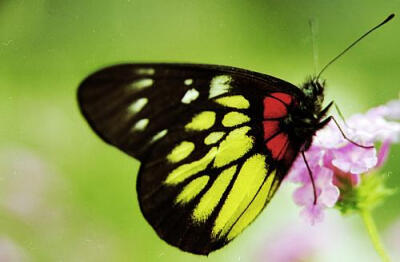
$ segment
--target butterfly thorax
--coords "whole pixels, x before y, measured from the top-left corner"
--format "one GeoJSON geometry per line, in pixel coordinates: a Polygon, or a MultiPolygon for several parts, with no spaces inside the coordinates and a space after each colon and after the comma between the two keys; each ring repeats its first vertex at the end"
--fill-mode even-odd
{"type": "Polygon", "coordinates": [[[287,130],[289,136],[298,141],[305,141],[302,145],[303,150],[307,150],[311,144],[313,136],[317,130],[321,128],[321,121],[325,114],[321,114],[324,95],[324,89],[325,83],[314,79],[310,79],[304,83],[300,89],[301,89],[303,95],[297,99],[296,103],[289,108],[287,117],[283,121],[282,128],[287,130]]]}

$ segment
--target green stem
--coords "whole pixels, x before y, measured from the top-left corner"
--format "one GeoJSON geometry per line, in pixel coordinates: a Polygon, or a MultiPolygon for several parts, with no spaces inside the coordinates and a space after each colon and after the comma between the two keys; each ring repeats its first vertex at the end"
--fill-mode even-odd
{"type": "Polygon", "coordinates": [[[374,221],[371,214],[370,210],[366,209],[360,211],[360,214],[366,227],[369,236],[376,251],[384,262],[390,262],[390,259],[385,250],[380,238],[374,221]]]}

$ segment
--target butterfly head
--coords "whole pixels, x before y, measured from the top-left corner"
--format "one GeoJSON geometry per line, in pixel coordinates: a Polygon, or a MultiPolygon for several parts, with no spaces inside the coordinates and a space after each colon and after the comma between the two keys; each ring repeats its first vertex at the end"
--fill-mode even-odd
{"type": "Polygon", "coordinates": [[[301,89],[304,95],[304,98],[302,107],[305,107],[312,110],[311,111],[315,113],[313,114],[318,114],[321,110],[323,101],[324,99],[324,95],[325,81],[321,80],[317,78],[309,78],[301,87],[301,89]]]}

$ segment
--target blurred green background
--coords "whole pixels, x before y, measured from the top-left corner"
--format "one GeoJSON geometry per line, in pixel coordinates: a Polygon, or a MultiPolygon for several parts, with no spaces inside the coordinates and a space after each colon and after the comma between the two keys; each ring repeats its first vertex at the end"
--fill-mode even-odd
{"type": "MultiPolygon", "coordinates": [[[[309,18],[317,22],[316,38],[319,68],[357,37],[393,12],[400,14],[400,1],[287,1],[178,1],[125,0],[121,1],[0,0],[0,254],[0,261],[259,261],[269,261],[262,252],[280,236],[279,232],[295,224],[299,230],[304,226],[299,220],[299,208],[294,205],[291,197],[292,185],[284,185],[266,210],[245,232],[229,245],[206,258],[184,253],[160,240],[141,215],[136,198],[135,183],[139,162],[106,145],[91,131],[79,112],[76,100],[77,86],[84,77],[103,66],[123,62],[188,62],[230,65],[266,73],[299,85],[315,70],[309,22],[309,18]]],[[[398,97],[400,78],[400,20],[398,16],[390,23],[366,39],[323,74],[327,81],[327,101],[334,99],[347,117],[398,97]]],[[[323,261],[379,261],[357,216],[339,217],[337,210],[327,212],[327,225],[332,222],[341,228],[323,253],[315,255],[323,261]]],[[[374,214],[383,237],[390,248],[391,243],[386,237],[400,217],[400,193],[389,198],[374,214]]],[[[394,189],[400,185],[399,160],[400,149],[396,144],[384,169],[388,174],[388,182],[394,189]]]]}

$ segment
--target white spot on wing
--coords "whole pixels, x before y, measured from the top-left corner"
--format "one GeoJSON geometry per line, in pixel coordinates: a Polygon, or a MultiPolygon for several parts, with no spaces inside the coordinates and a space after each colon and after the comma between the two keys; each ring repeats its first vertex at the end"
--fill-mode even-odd
{"type": "Polygon", "coordinates": [[[134,90],[139,90],[152,86],[154,82],[154,80],[149,78],[145,78],[137,80],[136,80],[129,85],[128,88],[134,90]]]}
{"type": "Polygon", "coordinates": [[[155,135],[153,137],[151,141],[152,142],[154,142],[160,139],[166,135],[168,131],[168,130],[165,129],[159,132],[155,135]]]}
{"type": "Polygon", "coordinates": [[[193,79],[186,79],[184,82],[184,84],[188,86],[192,84],[193,83],[193,79]]]}
{"type": "Polygon", "coordinates": [[[209,98],[212,98],[225,93],[229,92],[230,88],[231,90],[230,82],[232,81],[232,77],[228,75],[221,75],[215,77],[211,80],[209,94],[209,98]]]}
{"type": "Polygon", "coordinates": [[[135,70],[135,73],[141,75],[154,75],[155,71],[153,68],[139,68],[135,70]]]}
{"type": "Polygon", "coordinates": [[[148,103],[148,99],[146,98],[140,98],[132,103],[128,108],[128,112],[134,114],[135,114],[142,110],[147,103],[148,103]]]}
{"type": "Polygon", "coordinates": [[[199,93],[196,89],[192,88],[193,89],[188,90],[185,94],[181,100],[182,103],[188,104],[197,99],[199,95],[199,93]]]}
{"type": "Polygon", "coordinates": [[[147,126],[149,122],[149,119],[142,119],[137,122],[136,123],[133,127],[132,129],[135,131],[143,131],[147,126]]]}

